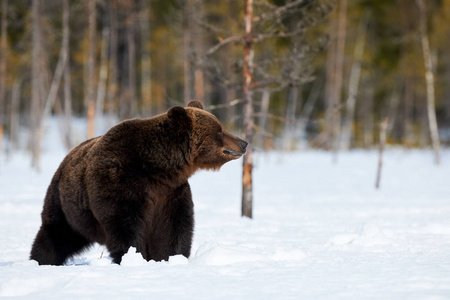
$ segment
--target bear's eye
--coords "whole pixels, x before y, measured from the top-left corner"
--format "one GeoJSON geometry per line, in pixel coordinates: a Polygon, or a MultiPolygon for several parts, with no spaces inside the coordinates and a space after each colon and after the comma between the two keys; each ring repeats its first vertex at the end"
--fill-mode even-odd
{"type": "Polygon", "coordinates": [[[218,134],[219,137],[222,137],[223,136],[223,132],[221,131],[219,131],[218,134]]]}

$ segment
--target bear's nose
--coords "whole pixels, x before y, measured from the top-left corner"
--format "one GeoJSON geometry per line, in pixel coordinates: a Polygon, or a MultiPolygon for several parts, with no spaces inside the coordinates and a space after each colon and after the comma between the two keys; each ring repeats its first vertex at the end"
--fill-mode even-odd
{"type": "Polygon", "coordinates": [[[246,150],[246,148],[248,144],[248,142],[241,140],[241,148],[244,150],[246,150]]]}

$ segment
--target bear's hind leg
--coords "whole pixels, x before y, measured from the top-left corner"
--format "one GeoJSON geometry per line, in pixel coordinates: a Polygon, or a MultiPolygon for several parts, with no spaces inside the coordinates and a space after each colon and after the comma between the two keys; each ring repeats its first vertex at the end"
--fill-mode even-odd
{"type": "Polygon", "coordinates": [[[80,252],[92,244],[92,243],[73,230],[65,221],[48,224],[43,223],[34,241],[31,251],[30,259],[35,260],[41,265],[62,265],[66,260],[68,258],[80,252]]]}

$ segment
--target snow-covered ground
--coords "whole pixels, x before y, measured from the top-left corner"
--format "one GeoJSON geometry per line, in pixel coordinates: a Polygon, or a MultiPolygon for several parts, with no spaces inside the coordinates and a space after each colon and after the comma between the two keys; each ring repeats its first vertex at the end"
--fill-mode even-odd
{"type": "Polygon", "coordinates": [[[192,254],[189,260],[179,256],[173,257],[167,262],[146,262],[132,248],[124,258],[122,265],[112,265],[103,246],[98,245],[62,267],[40,266],[28,259],[31,244],[40,225],[40,213],[45,192],[53,174],[64,155],[63,151],[48,146],[44,150],[41,175],[29,169],[30,158],[19,152],[9,159],[3,158],[0,165],[0,297],[19,296],[24,299],[279,299],[450,299],[450,150],[443,151],[441,166],[434,166],[431,151],[390,149],[386,153],[380,191],[374,188],[377,160],[376,151],[354,151],[339,154],[338,162],[334,164],[330,153],[315,151],[288,153],[257,154],[255,158],[254,183],[254,220],[240,218],[241,160],[225,165],[220,172],[199,172],[190,179],[195,205],[196,223],[192,254]]]}

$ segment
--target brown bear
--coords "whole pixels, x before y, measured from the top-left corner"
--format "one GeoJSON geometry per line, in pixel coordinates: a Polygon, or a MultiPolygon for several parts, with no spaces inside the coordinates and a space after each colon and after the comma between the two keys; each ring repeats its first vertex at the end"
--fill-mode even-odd
{"type": "Polygon", "coordinates": [[[132,245],[147,260],[167,260],[169,256],[181,254],[189,258],[193,234],[194,218],[192,197],[188,178],[199,169],[218,169],[227,162],[238,158],[246,152],[247,143],[226,131],[215,116],[205,111],[201,102],[193,100],[185,108],[178,106],[172,107],[165,113],[151,118],[127,120],[113,127],[104,135],[86,141],[75,148],[66,156],[57,170],[48,188],[41,216],[42,224],[33,243],[30,258],[37,261],[40,265],[61,265],[70,257],[84,250],[95,242],[106,246],[114,263],[120,264],[122,257],[132,245]]]}

